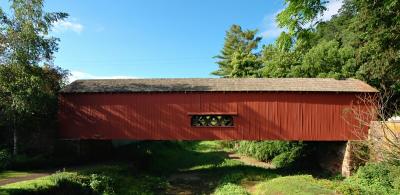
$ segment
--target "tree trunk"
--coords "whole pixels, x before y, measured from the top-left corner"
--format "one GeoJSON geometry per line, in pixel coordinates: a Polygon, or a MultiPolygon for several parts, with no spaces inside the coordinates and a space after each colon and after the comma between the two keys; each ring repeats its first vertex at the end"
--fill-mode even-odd
{"type": "Polygon", "coordinates": [[[18,154],[18,137],[16,124],[15,117],[13,117],[13,154],[14,156],[18,154]]]}

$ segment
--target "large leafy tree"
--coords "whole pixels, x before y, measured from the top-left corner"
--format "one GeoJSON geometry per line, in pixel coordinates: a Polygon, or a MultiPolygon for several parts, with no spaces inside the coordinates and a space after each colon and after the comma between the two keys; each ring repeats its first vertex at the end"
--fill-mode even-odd
{"type": "Polygon", "coordinates": [[[261,39],[261,37],[256,37],[257,31],[255,30],[243,30],[240,26],[236,25],[232,25],[229,30],[226,34],[224,46],[220,53],[221,54],[215,57],[218,59],[217,64],[219,65],[219,69],[211,73],[222,77],[258,77],[260,68],[262,67],[262,63],[256,50],[261,39]]]}
{"type": "Polygon", "coordinates": [[[238,61],[240,63],[232,63],[234,54],[241,51],[240,47],[236,47],[237,43],[235,29],[228,31],[225,40],[225,45],[221,52],[219,64],[220,68],[216,73],[221,76],[230,77],[234,66],[240,64],[241,68],[236,70],[235,75],[248,76],[244,70],[250,69],[254,72],[262,72],[262,77],[318,77],[341,78],[357,78],[365,81],[385,93],[395,94],[384,101],[389,103],[383,112],[388,114],[380,117],[384,119],[392,115],[400,101],[400,0],[345,0],[343,5],[338,14],[328,21],[322,21],[318,18],[325,12],[327,0],[286,0],[286,8],[278,15],[276,19],[280,27],[286,29],[277,39],[275,43],[263,46],[261,54],[256,54],[263,63],[263,66],[254,66],[238,61]],[[238,71],[243,71],[241,75],[238,71]]]}
{"type": "Polygon", "coordinates": [[[13,153],[18,154],[19,139],[22,135],[26,134],[28,129],[31,131],[39,131],[51,126],[55,119],[57,100],[56,94],[65,79],[67,73],[59,68],[49,65],[52,61],[54,52],[57,52],[57,39],[48,35],[53,22],[67,18],[67,13],[47,13],[43,11],[43,0],[14,0],[9,3],[11,3],[11,14],[7,15],[0,8],[0,115],[0,119],[6,127],[12,131],[13,137],[13,153]]]}
{"type": "Polygon", "coordinates": [[[268,77],[320,77],[343,78],[357,78],[363,80],[384,92],[395,94],[389,100],[394,106],[400,102],[400,35],[400,0],[385,0],[381,1],[369,0],[346,0],[339,13],[326,23],[317,19],[324,12],[327,1],[313,0],[288,0],[286,8],[277,16],[277,21],[280,26],[287,29],[287,32],[282,33],[274,44],[268,46],[264,46],[262,58],[264,63],[263,76],[268,77]]]}

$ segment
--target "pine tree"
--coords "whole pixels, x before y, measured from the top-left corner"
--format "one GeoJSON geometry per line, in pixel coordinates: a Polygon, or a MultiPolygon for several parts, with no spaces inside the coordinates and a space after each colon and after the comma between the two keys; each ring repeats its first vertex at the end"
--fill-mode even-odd
{"type": "Polygon", "coordinates": [[[256,50],[260,41],[261,41],[261,37],[256,36],[258,30],[244,30],[238,25],[232,25],[230,29],[226,33],[225,41],[224,46],[219,55],[215,57],[220,60],[216,62],[219,66],[219,69],[211,73],[222,77],[259,77],[259,71],[262,67],[262,62],[256,50]]]}

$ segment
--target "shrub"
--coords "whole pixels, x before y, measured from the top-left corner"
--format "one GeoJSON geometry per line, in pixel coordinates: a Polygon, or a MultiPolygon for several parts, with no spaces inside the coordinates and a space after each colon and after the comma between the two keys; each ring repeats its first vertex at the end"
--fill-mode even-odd
{"type": "Polygon", "coordinates": [[[369,163],[364,166],[359,168],[355,175],[352,176],[345,180],[341,186],[337,189],[344,194],[396,194],[400,193],[399,187],[400,179],[400,167],[391,165],[384,163],[369,163]]]}
{"type": "Polygon", "coordinates": [[[75,192],[81,194],[114,194],[114,186],[115,184],[112,178],[102,175],[96,174],[92,174],[88,176],[86,175],[81,175],[76,173],[61,172],[53,174],[50,179],[56,186],[51,190],[73,193],[71,192],[75,192]]]}
{"type": "Polygon", "coordinates": [[[303,144],[292,144],[290,148],[290,150],[284,152],[276,156],[272,159],[272,163],[275,167],[280,168],[293,166],[293,164],[307,154],[306,153],[304,150],[305,148],[303,144]]]}
{"type": "Polygon", "coordinates": [[[91,174],[90,177],[90,186],[95,192],[99,193],[114,194],[114,188],[113,190],[114,183],[113,179],[109,177],[103,175],[95,174],[91,174]]]}
{"type": "Polygon", "coordinates": [[[50,190],[47,190],[54,193],[69,194],[93,194],[93,191],[88,184],[89,184],[90,180],[87,177],[79,175],[75,173],[61,172],[57,172],[59,173],[53,174],[50,178],[50,179],[54,184],[54,186],[48,189],[50,190]]]}
{"type": "Polygon", "coordinates": [[[8,168],[10,164],[11,160],[11,156],[7,150],[6,149],[2,149],[1,151],[0,149],[0,171],[8,168]]]}
{"type": "Polygon", "coordinates": [[[307,145],[302,142],[273,141],[241,141],[237,149],[237,152],[244,155],[253,157],[259,160],[264,161],[272,161],[273,164],[278,167],[287,167],[292,165],[298,160],[305,156],[305,148],[307,145]]]}
{"type": "Polygon", "coordinates": [[[286,143],[288,142],[274,141],[240,141],[237,150],[238,153],[245,155],[250,156],[262,161],[268,161],[272,160],[272,158],[281,153],[287,148],[286,143]]]}

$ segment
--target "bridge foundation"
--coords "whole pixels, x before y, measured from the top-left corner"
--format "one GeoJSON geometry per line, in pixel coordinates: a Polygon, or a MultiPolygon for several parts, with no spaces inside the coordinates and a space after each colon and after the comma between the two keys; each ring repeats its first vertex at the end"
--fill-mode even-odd
{"type": "Polygon", "coordinates": [[[317,157],[319,160],[319,165],[325,170],[332,173],[340,173],[342,176],[347,177],[351,175],[360,163],[357,159],[355,155],[356,143],[355,141],[341,141],[339,142],[322,142],[318,148],[317,157]]]}

